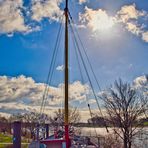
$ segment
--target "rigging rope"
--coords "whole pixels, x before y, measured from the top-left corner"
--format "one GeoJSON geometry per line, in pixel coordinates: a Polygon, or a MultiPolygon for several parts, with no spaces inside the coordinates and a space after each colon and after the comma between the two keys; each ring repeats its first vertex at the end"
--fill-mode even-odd
{"type": "MultiPolygon", "coordinates": [[[[75,31],[78,37],[79,41],[81,45],[85,55],[90,67],[96,82],[99,89],[101,92],[101,86],[100,88],[99,82],[96,76],[93,68],[88,56],[86,50],[82,41],[78,32],[77,28],[75,28],[75,31]]],[[[69,11],[70,21],[71,19],[73,26],[75,24],[69,11]]]]}
{"type": "MultiPolygon", "coordinates": [[[[61,23],[58,30],[57,38],[55,44],[54,51],[52,56],[51,63],[49,69],[47,78],[46,82],[46,86],[44,91],[42,101],[40,110],[40,114],[42,114],[44,111],[45,106],[48,95],[49,87],[49,85],[51,82],[54,69],[56,58],[58,51],[60,41],[61,35],[62,34],[61,31],[62,27],[62,23],[61,23]]],[[[63,17],[62,15],[61,22],[63,21],[63,17]]]]}
{"type": "MultiPolygon", "coordinates": [[[[79,54],[80,55],[79,57],[80,57],[85,71],[92,90],[94,96],[98,107],[101,115],[103,118],[103,115],[99,104],[98,99],[93,86],[92,82],[90,78],[89,71],[88,73],[87,67],[84,61],[84,59],[82,55],[82,53],[80,49],[79,44],[80,43],[82,47],[84,53],[86,57],[87,61],[88,62],[93,75],[95,79],[97,85],[100,91],[101,91],[101,88],[98,81],[92,66],[86,51],[84,46],[79,35],[78,31],[75,29],[76,30],[74,33],[74,30],[71,24],[71,20],[74,26],[74,22],[70,14],[70,18],[69,20],[71,31],[73,35],[74,44],[76,48],[75,47],[76,52],[76,56],[77,58],[79,54]],[[78,38],[79,39],[77,40],[76,36],[77,35],[78,38]],[[78,43],[78,40],[80,41],[78,43]],[[76,31],[76,34],[75,33],[76,31]]],[[[55,66],[56,59],[60,43],[61,33],[62,23],[61,23],[59,28],[56,41],[52,58],[48,74],[47,78],[46,85],[43,95],[43,97],[40,110],[40,114],[44,112],[45,107],[48,96],[49,89],[49,85],[51,82],[55,66]]],[[[78,57],[78,65],[80,70],[82,81],[84,81],[81,69],[81,65],[80,64],[79,59],[78,57]]],[[[90,113],[90,114],[92,118],[92,114],[89,103],[88,102],[88,106],[90,113]]],[[[104,123],[107,131],[108,133],[108,130],[106,124],[107,123],[104,123]]],[[[63,16],[62,19],[63,21],[63,16]]]]}
{"type": "MultiPolygon", "coordinates": [[[[59,50],[60,41],[61,35],[62,34],[61,32],[59,39],[58,46],[57,44],[57,49],[55,54],[55,58],[53,64],[53,66],[51,72],[51,76],[49,80],[48,84],[51,84],[53,73],[54,75],[54,71],[56,62],[57,55],[59,50]]],[[[44,103],[44,107],[43,111],[44,113],[46,103],[48,98],[49,89],[49,85],[48,88],[46,92],[46,95],[44,103]]]]}
{"type": "MultiPolygon", "coordinates": [[[[77,48],[76,44],[74,40],[74,36],[72,36],[72,38],[74,46],[75,51],[78,64],[78,65],[80,72],[82,82],[84,85],[84,80],[81,68],[79,57],[78,51],[76,50],[77,48]]],[[[89,109],[89,113],[91,118],[93,117],[92,114],[92,113],[89,103],[88,99],[86,96],[86,101],[89,109]]],[[[92,127],[94,127],[94,132],[95,130],[96,138],[98,136],[95,126],[92,127]]],[[[94,123],[92,124],[94,125],[94,123]]]]}
{"type": "MultiPolygon", "coordinates": [[[[73,41],[74,47],[76,54],[76,56],[79,68],[82,81],[83,85],[84,83],[84,81],[82,73],[80,63],[79,58],[78,54],[79,56],[77,49],[76,51],[77,47],[76,43],[74,39],[74,33],[72,37],[73,41]]],[[[92,118],[92,114],[89,103],[87,102],[89,102],[87,96],[86,99],[89,110],[90,117],[92,118]]],[[[94,127],[95,132],[96,134],[96,138],[98,136],[97,133],[95,126],[94,127]]],[[[94,123],[93,122],[93,124],[94,124],[94,123]]]]}
{"type": "MultiPolygon", "coordinates": [[[[70,23],[70,27],[73,34],[75,43],[77,47],[77,49],[81,58],[82,62],[83,65],[87,76],[92,90],[94,96],[99,110],[102,117],[104,117],[99,104],[97,95],[96,94],[91,80],[90,76],[88,72],[87,67],[84,61],[84,59],[82,55],[82,53],[79,46],[75,33],[73,28],[71,24],[70,23]]],[[[107,132],[109,132],[105,121],[104,120],[104,124],[107,132]]]]}

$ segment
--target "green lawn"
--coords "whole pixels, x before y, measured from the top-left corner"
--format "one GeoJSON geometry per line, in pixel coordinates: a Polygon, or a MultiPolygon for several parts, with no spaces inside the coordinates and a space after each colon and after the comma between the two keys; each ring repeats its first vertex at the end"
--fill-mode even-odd
{"type": "MultiPolygon", "coordinates": [[[[13,142],[12,139],[12,135],[8,135],[0,133],[0,148],[12,148],[12,144],[3,144],[6,143],[12,143],[13,142]]],[[[21,148],[22,147],[23,148],[27,148],[28,146],[28,144],[22,144],[21,148]]],[[[29,142],[24,138],[22,138],[22,142],[25,143],[29,142]]]]}
{"type": "MultiPolygon", "coordinates": [[[[0,144],[0,148],[13,148],[13,145],[11,144],[0,144]]],[[[24,144],[20,146],[22,147],[20,148],[28,148],[28,144],[24,144]]]]}
{"type": "Polygon", "coordinates": [[[1,133],[0,134],[0,143],[12,143],[12,136],[10,135],[5,135],[1,133]]]}
{"type": "Polygon", "coordinates": [[[148,126],[148,122],[144,122],[144,126],[148,126]]]}

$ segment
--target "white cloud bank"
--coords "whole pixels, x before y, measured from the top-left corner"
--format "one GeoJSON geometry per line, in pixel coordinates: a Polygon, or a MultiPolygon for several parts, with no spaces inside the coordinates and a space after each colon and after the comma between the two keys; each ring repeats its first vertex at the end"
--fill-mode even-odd
{"type": "Polygon", "coordinates": [[[137,9],[135,4],[131,4],[133,5],[126,5],[122,7],[121,6],[121,10],[117,12],[117,16],[116,16],[118,21],[123,23],[125,26],[127,30],[136,35],[141,37],[144,40],[142,41],[148,42],[147,38],[145,38],[145,33],[148,32],[144,30],[144,26],[148,24],[138,23],[138,20],[141,18],[145,18],[147,16],[147,12],[142,10],[139,10],[137,9]]]}
{"type": "MultiPolygon", "coordinates": [[[[26,77],[22,75],[18,77],[14,77],[0,76],[0,103],[7,102],[20,102],[30,105],[28,104],[35,105],[40,105],[43,94],[46,84],[42,83],[37,83],[30,77],[26,77]]],[[[84,95],[89,93],[89,89],[88,85],[84,85],[80,83],[82,82],[76,81],[71,84],[70,85],[70,100],[80,100],[86,97],[86,96],[84,95]]],[[[64,88],[63,84],[60,84],[58,87],[48,86],[49,87],[48,96],[48,101],[52,101],[55,102],[55,100],[63,100],[63,94],[62,92],[64,88]]],[[[56,102],[55,105],[57,105],[56,102]]],[[[49,102],[48,103],[50,106],[49,102]]]]}
{"type": "Polygon", "coordinates": [[[27,32],[29,29],[30,28],[26,25],[25,24],[23,15],[21,11],[22,8],[23,10],[23,0],[2,0],[4,1],[0,1],[0,33],[5,33],[22,32],[27,32]]]}
{"type": "MultiPolygon", "coordinates": [[[[148,76],[141,76],[137,78],[133,81],[133,85],[134,87],[142,92],[145,97],[148,97],[148,76]]],[[[147,99],[148,99],[148,98],[147,99]]]]}
{"type": "MultiPolygon", "coordinates": [[[[45,17],[46,18],[51,22],[55,21],[59,21],[63,12],[63,11],[60,6],[63,2],[63,0],[32,0],[31,3],[31,7],[27,8],[23,5],[24,1],[25,0],[3,0],[5,1],[0,1],[0,34],[6,34],[10,37],[16,32],[21,32],[25,34],[28,33],[35,31],[39,31],[41,27],[34,25],[32,26],[33,21],[38,22],[42,21],[45,17]],[[24,16],[23,12],[32,19],[30,19],[30,22],[26,21],[26,16],[24,16]]],[[[120,10],[116,12],[115,16],[110,16],[107,12],[106,10],[101,9],[97,9],[95,10],[91,8],[85,7],[85,12],[81,14],[80,12],[79,17],[79,19],[81,23],[81,24],[77,26],[84,26],[89,28],[94,32],[106,31],[111,30],[116,24],[120,24],[124,26],[128,31],[135,35],[141,37],[142,41],[148,42],[148,30],[146,29],[147,25],[147,22],[146,24],[148,14],[147,12],[142,10],[138,10],[135,4],[130,4],[132,5],[126,5],[122,6],[120,10]],[[142,23],[138,20],[141,19],[144,21],[142,23]]],[[[79,4],[82,4],[87,2],[87,0],[78,0],[79,4]]]]}
{"type": "Polygon", "coordinates": [[[108,15],[106,11],[101,9],[96,10],[90,9],[92,8],[85,7],[85,13],[83,14],[80,13],[79,16],[80,21],[84,24],[94,32],[98,31],[101,32],[99,31],[104,31],[109,29],[113,27],[114,23],[114,18],[108,15]]]}
{"type": "MultiPolygon", "coordinates": [[[[19,113],[23,113],[31,111],[40,111],[41,104],[43,93],[45,89],[45,84],[43,83],[37,83],[30,77],[26,77],[22,75],[23,76],[15,77],[0,76],[0,114],[7,115],[19,113]]],[[[57,87],[49,86],[49,90],[46,104],[45,113],[52,115],[55,110],[56,110],[63,104],[64,100],[63,94],[64,86],[65,85],[61,84],[57,87]]],[[[69,100],[73,102],[74,101],[81,103],[86,103],[86,98],[91,94],[90,89],[88,85],[86,84],[83,85],[80,81],[76,81],[71,84],[70,85],[70,96],[69,100]]],[[[144,93],[144,95],[148,96],[148,77],[144,76],[142,76],[137,78],[133,81],[133,85],[136,89],[140,90],[139,89],[144,93]]],[[[81,113],[88,113],[87,108],[87,106],[80,110],[81,113]]],[[[89,99],[88,102],[93,105],[97,103],[95,101],[94,99],[89,99]]],[[[89,113],[85,116],[85,120],[89,117],[89,113]]]]}
{"type": "Polygon", "coordinates": [[[62,0],[45,0],[47,1],[39,0],[31,0],[33,1],[32,4],[32,14],[33,12],[32,18],[33,20],[40,21],[44,18],[48,18],[51,21],[59,21],[59,19],[63,13],[63,12],[60,8],[60,2],[61,4],[62,0]]]}
{"type": "Polygon", "coordinates": [[[136,9],[136,5],[134,4],[130,5],[126,5],[120,8],[122,9],[117,12],[118,17],[121,21],[125,23],[129,21],[131,19],[136,19],[136,20],[140,17],[145,15],[145,13],[146,12],[142,11],[136,9]]]}
{"type": "Polygon", "coordinates": [[[114,16],[110,16],[107,12],[106,10],[100,9],[96,9],[96,10],[86,7],[85,6],[85,11],[82,15],[80,12],[79,17],[79,19],[81,23],[82,24],[89,28],[94,32],[102,31],[104,32],[110,30],[117,24],[121,24],[130,32],[135,35],[140,36],[143,41],[148,42],[148,32],[145,28],[146,25],[147,27],[146,21],[147,20],[145,20],[148,14],[146,11],[140,10],[137,9],[135,4],[131,4],[133,5],[128,5],[122,6],[120,10],[116,12],[116,15],[114,16]],[[145,23],[141,23],[140,24],[139,19],[141,19],[145,21],[145,23]]]}
{"type": "Polygon", "coordinates": [[[32,4],[30,9],[28,9],[22,4],[24,4],[24,0],[2,0],[4,1],[0,1],[0,34],[8,34],[9,38],[10,37],[16,32],[20,32],[25,34],[28,33],[35,31],[39,31],[40,29],[40,27],[36,25],[33,26],[35,27],[31,27],[31,24],[33,20],[38,22],[42,20],[44,18],[48,18],[50,22],[51,21],[59,21],[60,16],[61,18],[62,10],[60,10],[60,6],[59,6],[62,1],[63,0],[45,0],[47,1],[41,0],[32,0],[32,4]],[[26,23],[25,21],[26,17],[23,13],[24,11],[27,15],[27,17],[29,16],[32,18],[31,22],[26,23]]]}
{"type": "MultiPolygon", "coordinates": [[[[30,77],[26,77],[22,75],[18,77],[14,77],[0,76],[0,112],[5,113],[11,114],[14,113],[32,111],[40,111],[40,108],[44,90],[46,85],[43,83],[37,83],[30,77]]],[[[54,110],[61,106],[62,103],[63,105],[64,99],[63,93],[64,87],[63,89],[64,86],[65,85],[61,84],[57,87],[49,86],[48,97],[47,96],[46,107],[46,111],[49,111],[50,109],[54,110]]],[[[86,84],[82,85],[80,81],[76,81],[71,84],[70,85],[70,98],[69,96],[70,101],[84,102],[86,99],[88,93],[89,95],[89,86],[86,84]]]]}

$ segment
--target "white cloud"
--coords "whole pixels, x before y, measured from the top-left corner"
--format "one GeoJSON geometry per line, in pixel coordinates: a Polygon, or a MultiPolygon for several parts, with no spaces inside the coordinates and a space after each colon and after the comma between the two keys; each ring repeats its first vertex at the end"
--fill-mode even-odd
{"type": "Polygon", "coordinates": [[[142,34],[142,39],[146,42],[148,42],[148,31],[144,32],[142,34]]]}
{"type": "Polygon", "coordinates": [[[148,100],[147,96],[148,98],[148,76],[144,75],[144,76],[137,77],[133,82],[133,87],[136,89],[141,93],[139,94],[143,94],[146,100],[147,98],[148,100]]]}
{"type": "Polygon", "coordinates": [[[79,3],[80,5],[87,2],[87,0],[79,0],[79,3]]]}
{"type": "Polygon", "coordinates": [[[101,9],[96,10],[90,9],[92,8],[85,7],[85,13],[83,14],[79,14],[79,20],[80,20],[82,24],[84,24],[88,27],[94,32],[99,31],[104,31],[109,29],[113,27],[114,23],[114,18],[108,15],[106,11],[101,9]]]}
{"type": "Polygon", "coordinates": [[[148,33],[147,33],[148,31],[144,30],[144,26],[148,24],[140,23],[138,23],[139,18],[146,18],[147,14],[147,12],[142,10],[139,10],[137,9],[135,4],[131,4],[133,5],[126,5],[122,7],[121,7],[120,11],[117,12],[117,16],[116,17],[118,21],[118,22],[122,22],[125,26],[128,31],[136,35],[141,37],[143,41],[148,42],[148,33]]]}
{"type": "MultiPolygon", "coordinates": [[[[32,20],[33,20],[40,22],[41,20],[45,18],[49,19],[49,21],[59,21],[63,12],[60,7],[60,6],[63,1],[64,0],[32,0],[32,4],[30,9],[26,9],[23,5],[23,0],[6,0],[4,1],[0,1],[0,34],[6,34],[9,36],[7,37],[12,37],[14,32],[21,32],[25,34],[35,31],[40,31],[40,27],[35,25],[34,24],[31,28],[32,20]],[[32,19],[31,22],[25,23],[25,19],[27,19],[23,16],[22,9],[28,16],[32,15],[32,19]]],[[[75,25],[80,28],[84,28],[88,27],[94,32],[92,33],[101,32],[106,32],[106,34],[109,30],[111,31],[116,24],[122,23],[128,31],[142,38],[143,41],[148,42],[148,34],[146,29],[145,28],[146,24],[138,22],[139,18],[146,18],[147,14],[147,12],[142,10],[137,9],[135,4],[131,4],[133,5],[128,5],[122,6],[115,16],[110,16],[106,11],[102,9],[98,9],[94,10],[90,8],[86,7],[85,6],[85,11],[83,14],[79,14],[79,19],[81,23],[79,25],[75,25]]],[[[79,3],[82,4],[87,2],[87,0],[79,0],[79,3]]]]}
{"type": "Polygon", "coordinates": [[[36,31],[40,31],[40,27],[35,25],[32,27],[31,28],[32,20],[26,24],[25,21],[26,17],[24,16],[23,15],[22,10],[29,16],[32,14],[32,19],[37,21],[41,21],[43,18],[47,18],[51,21],[58,21],[62,14],[63,13],[59,6],[62,1],[63,0],[49,0],[45,1],[41,0],[32,0],[32,7],[29,9],[23,6],[23,0],[7,0],[3,1],[0,1],[0,33],[2,34],[6,34],[10,37],[12,37],[14,32],[21,32],[25,34],[36,31]],[[32,13],[29,13],[31,12],[32,10],[32,13]]]}
{"type": "Polygon", "coordinates": [[[90,89],[88,85],[86,84],[83,85],[80,81],[76,81],[70,85],[70,91],[69,89],[70,95],[70,99],[73,100],[77,100],[79,101],[82,100],[80,101],[84,100],[82,101],[86,100],[87,95],[90,93],[89,89],[90,89]]]}
{"type": "Polygon", "coordinates": [[[99,32],[100,33],[105,33],[115,29],[119,24],[124,26],[128,31],[135,35],[140,37],[146,42],[148,42],[148,34],[146,29],[145,31],[145,26],[147,26],[147,24],[145,24],[146,20],[146,17],[148,13],[146,11],[140,10],[137,9],[135,4],[130,4],[132,5],[128,5],[122,6],[120,10],[118,11],[117,12],[115,16],[110,16],[106,11],[102,9],[98,9],[96,10],[86,7],[85,6],[85,11],[82,15],[80,12],[79,17],[79,19],[81,23],[81,25],[86,26],[82,28],[89,27],[93,33],[99,32]],[[144,21],[142,23],[138,20],[141,19],[144,21]]]}
{"type": "Polygon", "coordinates": [[[129,20],[134,19],[136,20],[140,17],[145,15],[145,12],[144,11],[140,11],[136,9],[136,5],[134,4],[130,5],[126,5],[122,7],[121,7],[120,11],[117,12],[117,15],[118,19],[124,23],[128,22],[129,20]]]}
{"type": "Polygon", "coordinates": [[[44,18],[48,18],[51,21],[59,21],[59,19],[61,16],[63,12],[62,11],[59,6],[61,5],[59,4],[63,1],[61,0],[49,0],[45,1],[41,0],[33,0],[32,5],[32,14],[33,12],[32,18],[33,20],[40,21],[44,18]]]}
{"type": "Polygon", "coordinates": [[[141,27],[140,27],[137,25],[133,23],[129,22],[127,22],[126,25],[126,29],[130,32],[136,35],[140,35],[141,31],[142,33],[141,27]]]}
{"type": "MultiPolygon", "coordinates": [[[[23,113],[31,111],[40,111],[41,103],[43,92],[45,88],[45,84],[43,83],[37,83],[30,77],[26,77],[22,75],[23,76],[15,77],[0,76],[0,112],[4,115],[8,115],[18,113],[23,113]]],[[[45,113],[52,115],[56,109],[57,110],[61,105],[61,101],[63,104],[64,98],[63,92],[64,86],[65,85],[61,84],[57,87],[49,86],[49,92],[48,99],[46,103],[45,113]]],[[[79,101],[80,103],[85,102],[86,102],[86,98],[90,93],[90,89],[88,85],[86,84],[83,85],[80,81],[76,81],[71,84],[70,85],[70,101],[79,101]]],[[[146,76],[143,76],[136,78],[133,83],[133,86],[138,89],[140,88],[147,96],[148,94],[148,79],[146,76]]],[[[82,120],[85,121],[87,120],[89,116],[88,112],[87,107],[85,108],[81,108],[80,113],[81,115],[82,113],[82,120]]],[[[90,98],[89,101],[88,99],[89,104],[96,104],[95,100],[90,98]]],[[[97,95],[101,96],[104,94],[108,94],[104,90],[97,95]]]]}
{"type": "MultiPolygon", "coordinates": [[[[31,106],[24,104],[16,102],[10,102],[12,103],[8,102],[10,103],[0,103],[0,115],[6,116],[6,117],[11,115],[14,114],[20,113],[33,112],[39,112],[40,110],[40,106],[31,106]]],[[[54,111],[58,109],[59,108],[49,106],[51,107],[48,107],[47,105],[45,112],[46,113],[51,116],[53,115],[54,111]]]]}
{"type": "MultiPolygon", "coordinates": [[[[40,110],[40,106],[28,106],[23,104],[17,103],[0,103],[0,115],[5,117],[9,117],[10,115],[19,113],[34,112],[39,112],[40,110]]],[[[83,109],[79,110],[79,112],[81,117],[81,121],[79,122],[87,122],[87,119],[90,118],[90,113],[88,109],[83,109]]],[[[55,111],[56,111],[60,108],[58,107],[50,107],[52,106],[48,107],[47,105],[45,112],[43,112],[50,116],[54,116],[55,111]]],[[[97,111],[98,110],[93,110],[93,113],[96,113],[97,111]]]]}
{"type": "Polygon", "coordinates": [[[11,102],[20,101],[24,102],[25,100],[23,99],[27,99],[29,98],[31,99],[27,101],[34,102],[41,98],[41,93],[45,87],[44,84],[40,83],[35,83],[33,79],[29,77],[27,78],[24,76],[14,77],[10,78],[5,76],[1,76],[0,79],[0,102],[11,102]]]}
{"type": "MultiPolygon", "coordinates": [[[[22,102],[28,104],[35,104],[35,105],[39,104],[40,101],[41,103],[42,96],[46,85],[43,83],[37,83],[30,77],[26,77],[22,75],[23,76],[15,77],[11,77],[1,76],[0,79],[0,102],[16,102],[14,101],[22,102]]],[[[84,99],[89,92],[88,89],[89,89],[88,85],[84,85],[79,82],[80,81],[75,81],[74,83],[70,84],[70,99],[73,100],[77,100],[84,99]]],[[[54,101],[63,99],[63,94],[62,92],[64,88],[64,86],[65,85],[61,84],[57,87],[49,86],[48,98],[50,101],[54,101]]],[[[56,103],[55,104],[56,106],[56,103]]]]}
{"type": "Polygon", "coordinates": [[[124,24],[126,29],[130,32],[136,35],[141,37],[143,40],[147,42],[146,33],[144,29],[145,24],[138,23],[139,18],[145,17],[147,16],[147,12],[142,10],[139,10],[137,9],[135,4],[131,4],[133,5],[126,5],[122,7],[121,8],[117,13],[117,16],[116,17],[118,22],[120,22],[124,24]]]}
{"type": "Polygon", "coordinates": [[[56,70],[61,71],[65,70],[64,69],[64,65],[60,65],[56,67],[56,70]]]}
{"type": "Polygon", "coordinates": [[[96,100],[94,99],[89,99],[88,102],[90,104],[96,104],[96,100]]]}
{"type": "MultiPolygon", "coordinates": [[[[14,112],[24,112],[26,111],[35,109],[37,106],[38,110],[40,108],[44,90],[46,85],[43,83],[37,83],[30,77],[26,77],[22,75],[23,76],[15,77],[0,76],[0,108],[1,108],[0,112],[7,113],[9,113],[9,111],[14,112]]],[[[49,88],[46,105],[47,109],[51,107],[55,107],[56,108],[60,106],[64,101],[64,96],[63,94],[64,86],[65,85],[61,84],[57,87],[49,86],[49,88]]],[[[86,97],[86,96],[89,92],[89,88],[86,84],[84,85],[80,83],[82,82],[76,81],[71,84],[70,85],[70,93],[69,101],[76,100],[79,102],[81,101],[85,101],[86,97]]]]}
{"type": "Polygon", "coordinates": [[[137,88],[146,87],[148,92],[148,76],[147,78],[144,74],[144,76],[137,77],[133,82],[134,86],[137,88]]]}
{"type": "Polygon", "coordinates": [[[22,15],[21,9],[23,9],[23,0],[3,0],[5,1],[0,1],[0,33],[5,33],[22,32],[28,32],[26,31],[30,30],[28,26],[25,25],[23,14],[22,15]]]}

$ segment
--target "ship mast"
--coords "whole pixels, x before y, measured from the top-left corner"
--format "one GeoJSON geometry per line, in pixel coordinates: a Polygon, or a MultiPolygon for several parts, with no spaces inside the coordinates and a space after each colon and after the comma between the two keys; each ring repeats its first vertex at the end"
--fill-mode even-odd
{"type": "Polygon", "coordinates": [[[65,124],[65,132],[66,148],[70,147],[69,146],[69,121],[68,117],[69,117],[68,100],[69,96],[69,89],[68,87],[69,83],[68,85],[69,81],[69,77],[68,62],[68,0],[66,0],[66,5],[64,10],[65,12],[65,118],[64,116],[65,120],[64,118],[65,124]]]}

